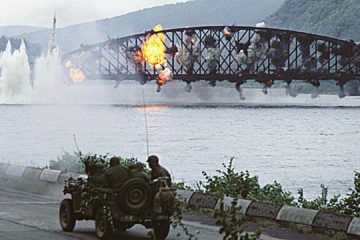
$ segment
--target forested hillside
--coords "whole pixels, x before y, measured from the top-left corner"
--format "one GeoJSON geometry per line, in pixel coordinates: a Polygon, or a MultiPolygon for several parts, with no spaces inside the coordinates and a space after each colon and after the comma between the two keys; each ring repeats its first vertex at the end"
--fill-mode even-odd
{"type": "MultiPolygon", "coordinates": [[[[161,23],[166,28],[170,28],[205,25],[254,25],[263,20],[280,8],[284,0],[224,0],[220,1],[216,0],[195,0],[189,2],[173,4],[138,11],[121,16],[108,19],[99,20],[99,21],[75,25],[60,29],[58,29],[57,36],[61,51],[65,52],[79,48],[79,45],[83,43],[88,44],[94,43],[106,40],[108,36],[112,37],[123,36],[144,32],[161,23]]],[[[26,34],[21,36],[34,43],[41,43],[45,48],[48,44],[50,34],[50,30],[26,34]]]]}
{"type": "Polygon", "coordinates": [[[280,9],[274,14],[268,18],[266,22],[270,26],[316,33],[322,34],[344,39],[353,39],[360,42],[360,0],[286,0],[280,9]]]}

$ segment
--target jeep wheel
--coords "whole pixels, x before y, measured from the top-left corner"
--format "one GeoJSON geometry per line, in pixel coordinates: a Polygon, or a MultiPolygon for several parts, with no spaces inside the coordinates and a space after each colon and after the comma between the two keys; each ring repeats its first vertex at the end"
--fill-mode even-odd
{"type": "Polygon", "coordinates": [[[102,208],[100,208],[96,213],[95,223],[96,231],[96,235],[97,235],[99,239],[109,239],[112,233],[112,230],[109,222],[107,219],[106,214],[105,216],[102,208]]]}
{"type": "Polygon", "coordinates": [[[123,210],[129,213],[138,213],[143,211],[143,210],[148,208],[151,202],[151,196],[150,198],[151,188],[148,183],[143,180],[144,179],[136,178],[132,178],[124,183],[120,190],[120,192],[119,196],[121,196],[120,201],[121,206],[123,210]]]}
{"type": "Polygon", "coordinates": [[[170,222],[168,221],[163,221],[163,222],[156,223],[158,224],[154,227],[154,233],[157,240],[165,240],[169,233],[170,229],[170,222]]]}
{"type": "Polygon", "coordinates": [[[74,228],[76,223],[76,220],[73,209],[73,203],[71,199],[65,199],[61,202],[60,206],[59,215],[60,224],[63,230],[64,231],[69,232],[73,231],[74,228]]]}

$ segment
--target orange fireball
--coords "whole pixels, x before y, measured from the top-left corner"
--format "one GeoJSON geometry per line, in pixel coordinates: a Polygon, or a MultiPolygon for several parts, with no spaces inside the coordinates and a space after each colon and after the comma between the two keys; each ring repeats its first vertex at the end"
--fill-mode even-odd
{"type": "Polygon", "coordinates": [[[152,68],[158,69],[167,64],[166,57],[165,53],[166,49],[164,42],[165,40],[165,34],[161,32],[163,29],[161,25],[158,25],[153,28],[154,33],[149,34],[146,38],[145,42],[142,47],[141,50],[142,55],[145,60],[152,66],[152,68]]]}
{"type": "Polygon", "coordinates": [[[86,79],[86,75],[85,74],[81,69],[78,68],[74,69],[76,68],[71,68],[69,71],[70,76],[73,82],[81,82],[85,80],[86,79]]]}
{"type": "Polygon", "coordinates": [[[172,77],[171,70],[168,68],[163,69],[165,70],[160,71],[159,76],[158,75],[157,81],[159,85],[163,85],[167,83],[168,81],[172,79],[172,77]]]}

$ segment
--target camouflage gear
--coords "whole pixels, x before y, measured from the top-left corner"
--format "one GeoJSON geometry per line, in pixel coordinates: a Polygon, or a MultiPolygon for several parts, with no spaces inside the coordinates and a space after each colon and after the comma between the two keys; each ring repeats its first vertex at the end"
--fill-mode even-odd
{"type": "Polygon", "coordinates": [[[116,189],[120,189],[124,182],[126,182],[129,178],[130,180],[131,175],[130,171],[126,168],[122,166],[118,165],[114,166],[113,166],[106,170],[104,174],[103,185],[106,188],[116,189]]]}

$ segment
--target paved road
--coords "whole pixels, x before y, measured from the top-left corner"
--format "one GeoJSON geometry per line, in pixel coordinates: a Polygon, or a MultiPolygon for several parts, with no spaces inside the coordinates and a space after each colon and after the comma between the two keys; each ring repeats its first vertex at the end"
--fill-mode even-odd
{"type": "MultiPolygon", "coordinates": [[[[70,233],[62,232],[58,222],[58,209],[61,199],[57,198],[21,192],[14,190],[0,187],[0,240],[17,240],[21,239],[34,240],[46,239],[61,240],[68,240],[72,239],[87,240],[97,239],[94,230],[94,221],[85,221],[77,222],[74,232],[70,233]]],[[[209,218],[186,216],[185,223],[189,229],[193,232],[199,231],[198,240],[215,240],[222,239],[218,232],[218,228],[212,224],[213,221],[209,218]]],[[[312,236],[294,233],[290,230],[284,229],[273,230],[267,229],[262,229],[263,233],[261,240],[279,240],[283,239],[300,240],[321,240],[330,239],[317,236],[312,236]]],[[[140,226],[135,226],[126,232],[115,235],[114,239],[135,240],[147,240],[152,239],[146,234],[150,231],[140,226]]],[[[188,239],[184,236],[180,237],[175,236],[181,231],[176,229],[171,231],[168,239],[188,239]]]]}

